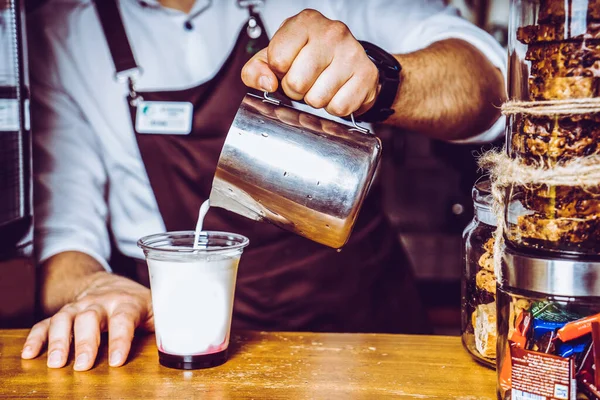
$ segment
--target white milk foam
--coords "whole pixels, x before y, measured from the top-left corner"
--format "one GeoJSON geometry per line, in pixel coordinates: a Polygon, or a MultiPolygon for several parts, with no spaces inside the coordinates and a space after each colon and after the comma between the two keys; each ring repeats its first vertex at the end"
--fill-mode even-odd
{"type": "Polygon", "coordinates": [[[199,212],[199,214],[195,230],[195,235],[193,248],[198,250],[199,246],[199,238],[201,231],[202,233],[203,223],[204,219],[210,207],[210,201],[208,198],[201,206],[199,212]]]}

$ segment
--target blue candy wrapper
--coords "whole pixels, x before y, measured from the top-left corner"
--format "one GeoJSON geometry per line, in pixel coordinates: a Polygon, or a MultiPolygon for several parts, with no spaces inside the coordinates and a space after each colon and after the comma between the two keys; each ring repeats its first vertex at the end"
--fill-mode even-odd
{"type": "Polygon", "coordinates": [[[550,332],[554,332],[559,329],[563,327],[567,322],[561,322],[547,321],[534,318],[533,323],[533,339],[538,340],[545,334],[550,332]]]}
{"type": "Polygon", "coordinates": [[[586,350],[589,345],[589,340],[587,341],[568,342],[559,345],[557,351],[557,355],[565,358],[582,353],[586,350]]]}

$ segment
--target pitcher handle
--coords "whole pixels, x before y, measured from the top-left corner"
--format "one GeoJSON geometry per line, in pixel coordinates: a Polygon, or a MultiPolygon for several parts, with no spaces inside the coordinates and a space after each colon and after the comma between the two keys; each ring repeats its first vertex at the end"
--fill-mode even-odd
{"type": "MultiPolygon", "coordinates": [[[[355,129],[364,134],[368,134],[371,133],[369,129],[365,127],[361,126],[356,123],[355,118],[353,113],[350,114],[350,119],[354,128],[355,129]]],[[[279,106],[281,103],[281,101],[275,98],[269,96],[270,93],[264,90],[263,95],[264,101],[279,106]]],[[[305,102],[299,101],[301,103],[306,104],[305,102]]]]}

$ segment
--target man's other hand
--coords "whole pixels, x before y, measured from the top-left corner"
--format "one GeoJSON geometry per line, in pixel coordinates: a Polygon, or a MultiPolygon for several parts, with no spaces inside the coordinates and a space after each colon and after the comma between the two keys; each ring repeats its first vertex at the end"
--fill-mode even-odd
{"type": "Polygon", "coordinates": [[[89,283],[73,301],[63,306],[55,315],[36,324],[30,331],[22,351],[22,358],[29,359],[37,357],[41,352],[44,345],[48,344],[48,356],[47,365],[51,368],[60,368],[66,365],[72,340],[74,341],[75,355],[74,369],[78,371],[89,370],[94,364],[98,351],[102,332],[108,331],[109,365],[114,367],[123,365],[127,359],[136,328],[153,331],[154,326],[150,290],[131,280],[102,271],[90,276],[89,283]]]}

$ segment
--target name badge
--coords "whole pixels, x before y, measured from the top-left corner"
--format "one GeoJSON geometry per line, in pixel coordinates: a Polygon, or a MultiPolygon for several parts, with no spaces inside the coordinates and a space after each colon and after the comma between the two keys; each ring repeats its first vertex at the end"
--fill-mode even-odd
{"type": "Polygon", "coordinates": [[[184,135],[190,134],[192,126],[193,110],[193,105],[189,102],[171,102],[141,101],[137,107],[135,129],[139,134],[161,134],[184,135]]]}

